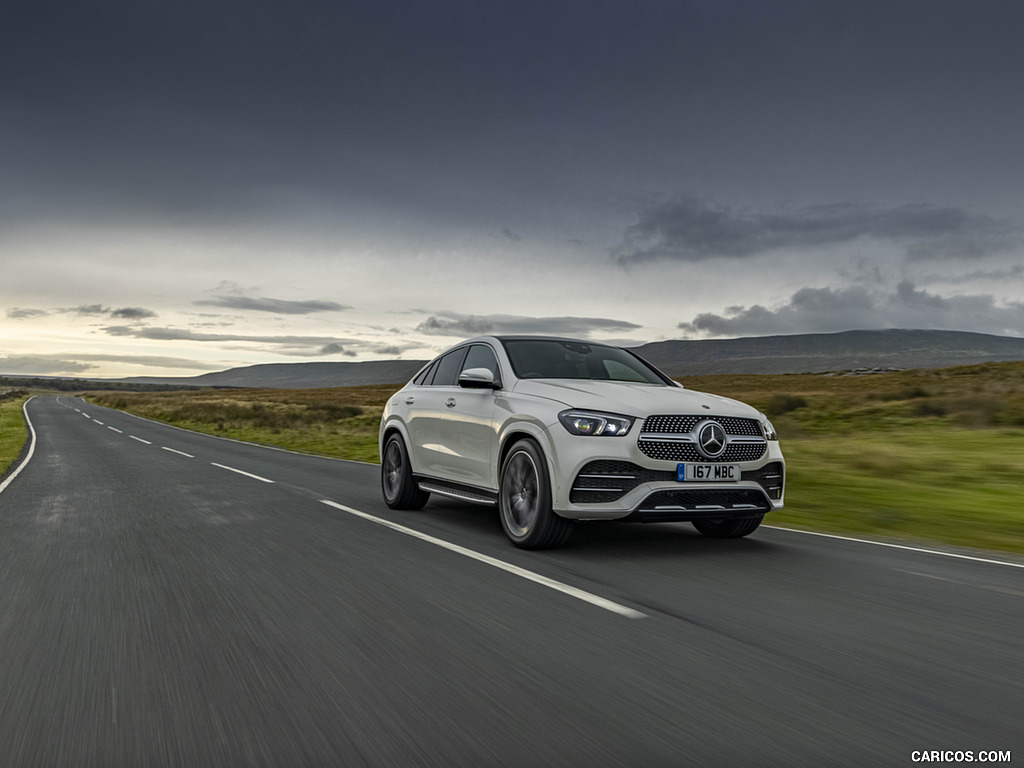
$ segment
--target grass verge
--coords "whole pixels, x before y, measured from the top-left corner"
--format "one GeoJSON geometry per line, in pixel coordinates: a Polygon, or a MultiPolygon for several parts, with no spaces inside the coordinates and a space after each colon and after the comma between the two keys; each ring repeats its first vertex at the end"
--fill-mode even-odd
{"type": "Polygon", "coordinates": [[[772,524],[838,533],[924,540],[1024,554],[1024,430],[975,430],[953,429],[945,431],[928,430],[881,437],[877,435],[782,440],[787,462],[786,508],[768,517],[772,524]]]}
{"type": "Polygon", "coordinates": [[[17,459],[28,438],[29,433],[22,410],[24,402],[29,398],[28,394],[10,398],[0,399],[0,478],[17,459]]]}

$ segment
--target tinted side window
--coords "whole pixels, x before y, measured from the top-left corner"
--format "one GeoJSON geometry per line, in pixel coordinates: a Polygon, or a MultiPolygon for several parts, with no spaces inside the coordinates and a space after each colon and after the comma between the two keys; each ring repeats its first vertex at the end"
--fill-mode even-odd
{"type": "Polygon", "coordinates": [[[435,363],[432,362],[423,368],[423,370],[414,378],[413,383],[417,385],[422,385],[428,380],[432,373],[435,363]]]}
{"type": "Polygon", "coordinates": [[[457,382],[457,377],[466,354],[466,348],[460,348],[449,353],[441,357],[435,367],[435,372],[431,383],[435,386],[455,386],[457,382]]]}
{"type": "Polygon", "coordinates": [[[501,378],[497,360],[493,351],[489,346],[483,345],[473,345],[470,348],[461,370],[466,370],[476,368],[484,368],[491,371],[494,377],[495,382],[500,384],[501,378]]]}

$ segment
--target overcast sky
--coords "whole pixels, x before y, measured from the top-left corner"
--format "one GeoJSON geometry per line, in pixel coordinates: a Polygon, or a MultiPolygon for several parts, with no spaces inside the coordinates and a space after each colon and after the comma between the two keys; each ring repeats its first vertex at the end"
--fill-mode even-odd
{"type": "Polygon", "coordinates": [[[734,337],[892,327],[949,329],[1024,336],[1024,4],[1016,0],[827,0],[514,1],[180,0],[173,2],[42,0],[5,7],[0,48],[0,373],[87,376],[186,375],[255,363],[426,357],[463,338],[483,332],[551,333],[633,344],[672,338],[734,337]]]}

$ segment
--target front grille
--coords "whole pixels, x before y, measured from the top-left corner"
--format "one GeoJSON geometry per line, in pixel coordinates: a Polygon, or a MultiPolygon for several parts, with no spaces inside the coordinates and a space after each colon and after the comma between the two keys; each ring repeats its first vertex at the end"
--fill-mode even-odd
{"type": "Polygon", "coordinates": [[[641,433],[678,434],[685,434],[692,433],[697,425],[702,421],[711,420],[718,422],[729,436],[763,437],[759,422],[755,419],[706,415],[657,415],[646,418],[641,433]]]}
{"type": "Polygon", "coordinates": [[[772,500],[781,500],[784,486],[784,472],[783,465],[779,462],[772,462],[757,470],[745,471],[741,473],[741,479],[745,481],[750,480],[756,481],[765,491],[772,500]]]}
{"type": "Polygon", "coordinates": [[[746,462],[759,460],[768,449],[759,422],[755,419],[707,415],[685,415],[657,415],[646,417],[638,439],[638,446],[645,455],[656,460],[683,462],[746,462]],[[703,421],[716,421],[725,431],[728,444],[722,455],[712,459],[702,455],[696,447],[697,435],[695,431],[703,421]]]}
{"type": "Polygon", "coordinates": [[[754,461],[761,458],[767,450],[767,443],[736,443],[728,445],[722,455],[713,459],[706,458],[699,453],[694,443],[649,439],[641,435],[638,444],[639,450],[652,459],[680,462],[712,462],[716,463],[729,462],[733,463],[754,461]]]}
{"type": "Polygon", "coordinates": [[[771,510],[771,505],[760,491],[749,489],[689,489],[682,488],[653,492],[624,520],[640,522],[657,522],[688,521],[706,519],[739,518],[760,516],[771,510]]]}

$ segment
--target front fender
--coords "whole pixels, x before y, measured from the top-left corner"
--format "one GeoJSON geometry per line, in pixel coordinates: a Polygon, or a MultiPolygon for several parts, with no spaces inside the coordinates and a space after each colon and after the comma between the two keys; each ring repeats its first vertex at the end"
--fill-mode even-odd
{"type": "Polygon", "coordinates": [[[553,499],[558,497],[560,490],[558,483],[554,460],[554,449],[549,431],[549,425],[545,425],[539,420],[520,414],[506,421],[499,433],[499,441],[498,461],[496,462],[494,488],[499,489],[501,468],[508,451],[517,440],[527,437],[534,439],[540,447],[545,458],[553,499]]]}

